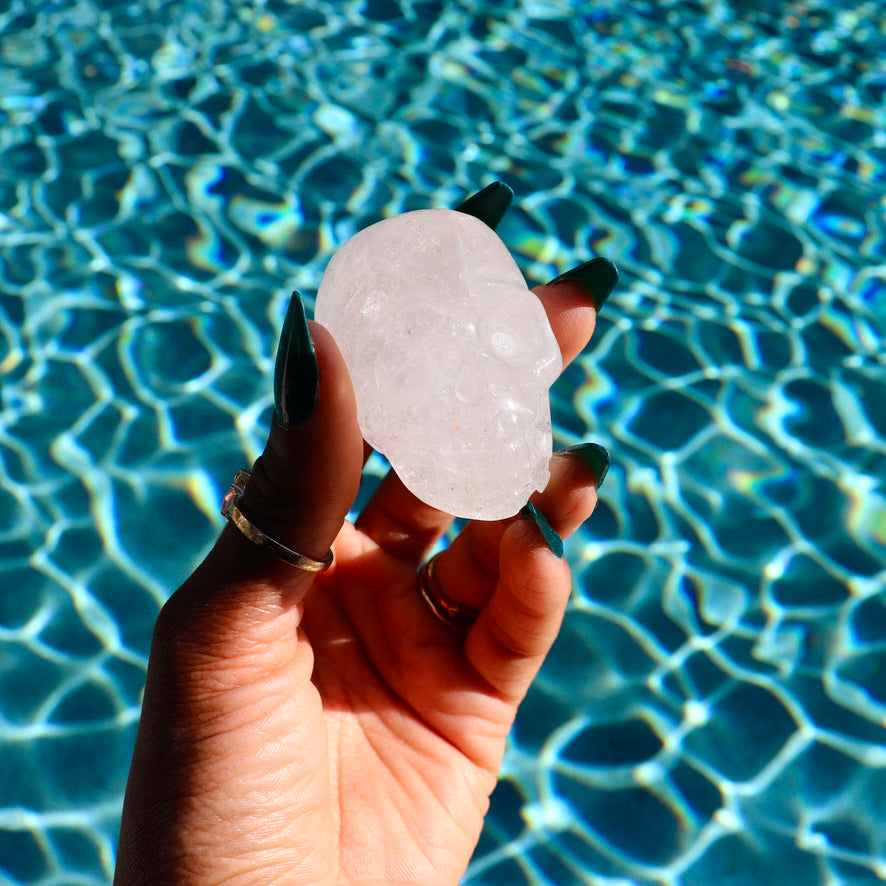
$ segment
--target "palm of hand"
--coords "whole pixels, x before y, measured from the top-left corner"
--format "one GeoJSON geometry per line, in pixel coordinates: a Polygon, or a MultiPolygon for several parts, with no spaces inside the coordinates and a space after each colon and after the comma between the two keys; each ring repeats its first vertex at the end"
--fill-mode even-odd
{"type": "Polygon", "coordinates": [[[431,884],[457,883],[476,843],[516,705],[494,696],[464,660],[461,639],[431,619],[420,600],[415,567],[388,554],[348,522],[336,542],[336,567],[315,583],[308,607],[289,608],[291,619],[272,606],[244,613],[244,604],[232,593],[229,612],[211,626],[215,643],[227,620],[241,626],[246,618],[253,623],[247,639],[240,629],[223,640],[224,661],[202,652],[210,647],[200,621],[202,605],[182,607],[187,594],[172,598],[161,614],[158,631],[171,649],[152,651],[152,660],[169,663],[151,670],[142,719],[153,724],[148,744],[137,751],[147,762],[139,771],[154,775],[150,789],[160,814],[151,822],[161,833],[177,835],[181,845],[170,853],[177,883],[431,884]],[[197,844],[203,846],[208,862],[181,878],[182,862],[197,844]],[[180,763],[169,767],[170,747],[180,763]]]}
{"type": "Polygon", "coordinates": [[[463,658],[460,640],[426,618],[417,590],[415,568],[385,553],[348,523],[337,541],[337,566],[327,582],[319,582],[301,625],[313,651],[313,680],[322,708],[322,730],[327,735],[326,758],[333,774],[327,825],[338,838],[338,854],[343,870],[362,870],[361,881],[456,883],[476,843],[516,706],[494,694],[463,658]]]}

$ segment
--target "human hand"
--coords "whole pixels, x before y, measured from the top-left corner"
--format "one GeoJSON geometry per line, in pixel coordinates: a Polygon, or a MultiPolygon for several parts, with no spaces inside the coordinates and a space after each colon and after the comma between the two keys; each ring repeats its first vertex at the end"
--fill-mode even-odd
{"type": "MultiPolygon", "coordinates": [[[[332,546],[336,563],[321,575],[294,569],[227,526],[205,561],[164,606],[154,632],[142,716],[126,797],[115,884],[156,884],[456,884],[476,847],[515,712],[557,634],[572,585],[568,564],[552,552],[535,522],[527,515],[496,522],[470,522],[435,563],[434,582],[447,597],[480,613],[464,636],[436,619],[421,596],[417,569],[453,518],[421,502],[391,473],[384,479],[354,524],[345,521],[357,493],[365,456],[350,380],[336,344],[323,326],[306,322],[296,295],[283,328],[275,389],[276,415],[265,450],[239,505],[255,524],[290,548],[320,560],[332,546]]],[[[597,259],[537,290],[567,365],[584,347],[617,276],[612,264],[597,259]]],[[[608,459],[601,447],[587,446],[553,456],[549,486],[532,501],[561,536],[571,534],[592,512],[608,459]]],[[[511,196],[505,186],[492,186],[459,207],[495,226],[511,196]]]]}

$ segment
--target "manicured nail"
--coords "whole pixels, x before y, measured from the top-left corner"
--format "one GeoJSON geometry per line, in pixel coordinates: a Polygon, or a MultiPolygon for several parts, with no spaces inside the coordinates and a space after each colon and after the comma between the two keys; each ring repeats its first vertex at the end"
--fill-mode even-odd
{"type": "Polygon", "coordinates": [[[559,451],[558,454],[566,454],[581,459],[586,466],[590,468],[594,478],[596,489],[601,486],[606,476],[610,466],[611,460],[608,450],[599,444],[591,442],[587,442],[568,447],[559,451]]]}
{"type": "Polygon", "coordinates": [[[557,557],[562,559],[564,551],[563,541],[557,532],[552,528],[543,514],[529,501],[521,510],[521,515],[530,517],[535,522],[542,534],[546,543],[550,549],[557,557]]]}
{"type": "Polygon", "coordinates": [[[285,427],[292,427],[304,423],[312,414],[318,398],[319,370],[307,323],[304,306],[298,293],[293,291],[284,321],[277,352],[275,368],[274,387],[275,414],[279,423],[285,427]]]}
{"type": "Polygon", "coordinates": [[[609,260],[601,257],[597,257],[563,273],[553,280],[548,285],[566,281],[576,282],[584,288],[591,302],[598,312],[610,295],[618,280],[619,276],[616,266],[609,260]]]}
{"type": "Polygon", "coordinates": [[[509,186],[500,181],[496,181],[470,197],[456,207],[456,211],[471,215],[482,221],[494,231],[497,227],[513,199],[513,191],[509,186]]]}

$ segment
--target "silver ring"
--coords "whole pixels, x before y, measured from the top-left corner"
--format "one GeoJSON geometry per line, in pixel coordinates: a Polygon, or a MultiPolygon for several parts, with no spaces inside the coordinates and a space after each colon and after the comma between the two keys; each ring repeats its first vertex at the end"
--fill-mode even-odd
{"type": "Polygon", "coordinates": [[[233,481],[222,502],[221,513],[227,521],[236,527],[249,541],[271,552],[279,559],[298,569],[313,573],[319,573],[328,569],[333,563],[333,553],[331,548],[323,560],[318,561],[294,551],[267,535],[259,529],[243,514],[238,505],[252,472],[244,469],[237,472],[233,481]]]}

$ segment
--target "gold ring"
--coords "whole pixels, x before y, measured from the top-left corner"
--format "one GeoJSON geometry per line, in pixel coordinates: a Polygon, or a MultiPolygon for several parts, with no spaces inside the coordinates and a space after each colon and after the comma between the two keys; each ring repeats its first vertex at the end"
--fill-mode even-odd
{"type": "Polygon", "coordinates": [[[248,540],[272,553],[278,558],[292,566],[307,572],[318,573],[325,571],[333,564],[333,553],[331,548],[323,560],[318,561],[294,551],[267,535],[255,526],[239,509],[239,501],[251,476],[251,470],[239,470],[222,502],[221,513],[227,521],[236,527],[248,540]]]}
{"type": "Polygon", "coordinates": [[[435,563],[439,553],[422,565],[419,571],[419,587],[423,598],[431,613],[442,623],[455,632],[461,635],[467,634],[479,616],[479,611],[470,606],[452,601],[443,591],[435,573],[435,563]]]}

